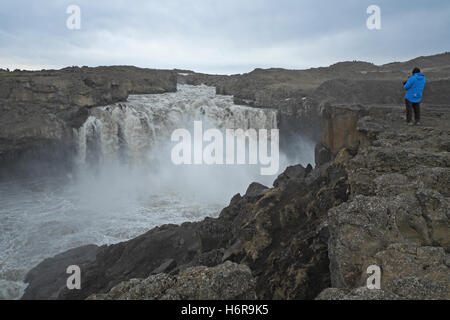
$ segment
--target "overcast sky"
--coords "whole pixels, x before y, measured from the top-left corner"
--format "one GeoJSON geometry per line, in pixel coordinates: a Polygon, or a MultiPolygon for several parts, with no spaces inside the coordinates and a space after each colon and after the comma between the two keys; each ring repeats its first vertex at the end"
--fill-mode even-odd
{"type": "Polygon", "coordinates": [[[109,0],[105,1],[95,0],[0,0],[0,68],[21,69],[61,68],[66,66],[131,65],[142,67],[171,69],[176,68],[188,69],[200,72],[225,74],[249,72],[255,68],[279,67],[297,69],[329,65],[339,61],[352,60],[363,60],[379,64],[450,51],[450,0],[230,0],[109,0]],[[368,6],[374,4],[381,8],[381,30],[369,30],[366,25],[368,6]],[[66,12],[68,5],[78,5],[81,10],[81,30],[70,30],[65,26],[69,16],[66,12]]]}

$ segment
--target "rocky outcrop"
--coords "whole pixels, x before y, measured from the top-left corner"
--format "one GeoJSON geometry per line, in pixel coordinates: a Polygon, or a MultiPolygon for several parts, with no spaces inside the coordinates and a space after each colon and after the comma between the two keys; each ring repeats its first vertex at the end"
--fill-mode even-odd
{"type": "Polygon", "coordinates": [[[448,299],[448,284],[436,284],[435,282],[421,278],[411,277],[395,281],[392,284],[389,291],[381,289],[373,290],[363,287],[352,289],[346,289],[330,288],[323,291],[315,300],[409,300],[413,299],[420,300],[439,300],[448,299]]]}
{"type": "Polygon", "coordinates": [[[96,257],[93,261],[84,256],[79,256],[77,261],[70,252],[48,259],[32,270],[26,280],[30,283],[22,299],[84,299],[93,294],[105,294],[120,283],[135,278],[145,279],[151,275],[163,272],[171,276],[182,274],[188,268],[199,266],[213,267],[228,261],[249,266],[256,280],[256,294],[259,299],[312,299],[324,289],[330,286],[329,263],[327,251],[328,233],[326,218],[328,209],[345,201],[347,197],[346,173],[342,166],[330,162],[315,169],[302,167],[290,168],[277,180],[277,187],[271,188],[255,183],[250,186],[244,196],[236,195],[217,219],[207,218],[201,222],[162,226],[154,229],[141,236],[129,241],[96,249],[96,257]],[[69,263],[80,265],[82,273],[82,290],[66,290],[66,277],[64,273],[69,263]]]}
{"type": "MultiPolygon", "coordinates": [[[[368,146],[363,147],[357,137],[345,146],[360,147],[356,156],[346,161],[350,190],[349,201],[328,211],[328,223],[330,235],[328,248],[332,286],[340,290],[325,291],[320,297],[343,299],[354,298],[370,298],[374,295],[367,290],[351,291],[364,285],[367,278],[366,269],[373,264],[378,266],[382,269],[381,288],[386,294],[377,297],[390,299],[394,296],[403,299],[450,299],[449,283],[450,193],[449,185],[450,177],[450,155],[448,148],[450,133],[447,124],[450,119],[449,109],[443,108],[425,109],[423,122],[426,126],[408,127],[403,123],[401,108],[393,108],[388,113],[384,107],[376,116],[366,116],[357,121],[357,130],[368,146]]],[[[354,133],[354,125],[348,128],[354,133]]]]}
{"type": "Polygon", "coordinates": [[[133,279],[121,283],[113,288],[106,294],[93,295],[87,298],[89,300],[252,300],[256,298],[255,287],[255,281],[249,268],[244,265],[239,265],[228,261],[220,265],[210,268],[204,266],[189,268],[173,276],[162,273],[156,275],[152,275],[145,279],[133,279]]]}
{"type": "Polygon", "coordinates": [[[49,168],[60,164],[69,165],[74,152],[73,137],[73,128],[78,128],[84,123],[88,116],[88,109],[95,106],[104,105],[126,100],[129,94],[150,93],[159,93],[171,91],[176,91],[176,74],[171,71],[143,69],[132,67],[116,67],[80,68],[75,67],[59,70],[50,70],[34,72],[20,71],[2,73],[0,77],[0,136],[0,175],[10,172],[14,169],[23,173],[28,168],[33,166],[33,161],[39,161],[40,171],[44,171],[50,161],[49,168]],[[21,166],[22,159],[26,162],[21,166]]]}
{"type": "Polygon", "coordinates": [[[372,290],[365,287],[361,287],[351,290],[340,289],[334,288],[329,288],[323,291],[317,296],[315,300],[369,300],[400,300],[399,296],[383,290],[372,290]]]}
{"type": "MultiPolygon", "coordinates": [[[[27,280],[30,284],[23,299],[92,299],[177,298],[220,297],[221,291],[203,291],[210,279],[196,280],[195,290],[177,286],[178,279],[182,285],[186,279],[198,279],[197,275],[204,273],[213,278],[226,261],[249,267],[255,279],[254,290],[258,299],[393,299],[449,299],[449,286],[450,130],[450,108],[425,105],[423,109],[423,126],[407,127],[403,118],[404,107],[400,105],[383,105],[352,103],[341,105],[321,103],[308,97],[297,87],[283,97],[284,93],[274,99],[267,95],[259,100],[277,104],[286,120],[321,121],[320,141],[316,148],[316,168],[297,166],[290,167],[278,177],[272,189],[257,183],[251,184],[245,195],[235,195],[217,219],[207,218],[200,222],[161,226],[129,241],[109,246],[83,248],[75,253],[70,251],[46,260],[29,273],[27,280]],[[82,271],[82,289],[70,291],[65,288],[67,264],[78,264],[82,271]],[[371,264],[381,267],[381,290],[366,289],[367,269],[371,264]],[[288,96],[297,91],[293,100],[288,96]]],[[[258,69],[251,76],[211,77],[208,81],[216,81],[220,92],[229,94],[241,87],[237,98],[256,101],[258,94],[254,87],[277,89],[270,84],[288,81],[298,74],[273,69],[267,72],[258,69]],[[276,79],[277,72],[288,80],[276,79]]],[[[310,76],[320,71],[331,77],[350,71],[363,77],[374,76],[389,80],[405,76],[407,66],[398,64],[379,67],[362,63],[336,64],[327,70],[311,71],[310,76]]],[[[366,84],[349,86],[349,90],[361,91],[366,84]]],[[[243,288],[252,288],[248,277],[243,288]]],[[[447,54],[438,59],[449,59],[447,54]]],[[[231,296],[240,292],[233,289],[231,296]]]]}
{"type": "MultiPolygon", "coordinates": [[[[168,298],[167,292],[187,292],[171,284],[173,280],[185,276],[185,272],[218,266],[228,261],[247,266],[254,276],[256,297],[260,299],[393,299],[449,299],[449,208],[450,156],[449,149],[450,133],[447,126],[450,116],[449,109],[436,107],[424,109],[423,126],[409,127],[404,124],[402,107],[349,107],[351,125],[342,126],[342,141],[336,141],[336,146],[343,147],[334,154],[324,141],[316,150],[322,157],[315,167],[290,166],[275,182],[273,189],[256,183],[251,184],[244,196],[236,195],[217,219],[207,218],[201,222],[162,226],[132,240],[109,246],[93,247],[76,255],[70,252],[48,259],[32,270],[27,278],[30,283],[23,299],[84,299],[90,296],[100,299],[168,298]],[[65,288],[66,276],[64,272],[68,264],[79,264],[82,271],[82,289],[70,291],[65,288]],[[382,270],[381,290],[370,290],[365,287],[367,276],[366,270],[369,265],[378,265],[382,270]]],[[[172,298],[197,298],[201,289],[183,293],[170,294],[172,298]]],[[[338,116],[328,119],[340,122],[346,107],[340,106],[329,110],[338,116]]]]}
{"type": "Polygon", "coordinates": [[[404,94],[402,84],[410,75],[413,67],[420,66],[427,77],[428,82],[424,94],[424,103],[434,105],[448,105],[450,98],[450,92],[448,88],[450,84],[450,53],[445,53],[432,56],[422,57],[401,63],[397,62],[379,66],[370,63],[358,61],[342,62],[326,67],[303,70],[289,70],[277,68],[265,69],[257,69],[245,74],[227,76],[217,75],[208,75],[189,72],[179,77],[181,81],[194,85],[205,84],[216,87],[217,94],[233,95],[236,104],[243,104],[263,108],[273,108],[279,110],[279,124],[281,131],[280,141],[282,150],[289,154],[289,144],[300,136],[305,136],[316,142],[321,141],[321,114],[324,106],[342,104],[349,105],[375,105],[384,104],[394,105],[403,104],[404,94]]]}
{"type": "MultiPolygon", "coordinates": [[[[258,107],[276,107],[278,102],[288,98],[299,98],[307,96],[314,96],[321,100],[334,100],[329,103],[388,103],[388,104],[401,102],[401,83],[409,77],[413,68],[419,66],[427,76],[429,82],[436,82],[436,91],[446,94],[447,90],[440,90],[440,86],[439,81],[450,79],[450,53],[444,53],[432,56],[422,57],[405,62],[398,62],[377,66],[371,63],[356,61],[340,62],[328,67],[314,68],[303,70],[289,70],[277,68],[265,69],[257,69],[248,73],[228,76],[200,74],[189,71],[180,76],[180,81],[195,85],[204,84],[216,87],[218,94],[234,95],[236,100],[240,103],[244,103],[258,107]]],[[[441,99],[435,94],[431,95],[429,103],[440,104],[438,100],[445,104],[448,100],[441,99]]]]}
{"type": "Polygon", "coordinates": [[[67,268],[72,265],[83,265],[95,260],[98,249],[98,246],[94,245],[89,245],[73,249],[57,255],[55,257],[47,259],[41,262],[37,268],[35,268],[28,273],[24,281],[33,285],[28,286],[24,299],[28,297],[33,297],[33,299],[56,299],[60,293],[63,287],[60,283],[53,282],[54,279],[62,279],[68,276],[66,272],[67,268]]]}
{"type": "MultiPolygon", "coordinates": [[[[0,159],[3,170],[9,172],[11,162],[16,168],[18,159],[27,159],[26,165],[18,167],[18,171],[25,171],[34,159],[41,160],[38,165],[43,172],[47,166],[51,168],[56,164],[68,164],[74,151],[72,143],[73,128],[77,128],[85,121],[88,114],[88,108],[125,100],[129,94],[150,93],[158,93],[176,90],[176,80],[190,84],[208,84],[216,87],[217,93],[222,94],[234,95],[235,103],[264,108],[275,108],[279,110],[280,148],[290,157],[291,145],[301,136],[305,136],[315,142],[320,140],[322,110],[325,102],[333,103],[358,101],[362,103],[383,103],[397,99],[401,95],[400,80],[407,76],[406,71],[387,72],[371,64],[354,62],[335,64],[329,67],[305,70],[259,69],[247,74],[228,76],[199,74],[184,70],[168,71],[152,70],[129,67],[69,68],[58,71],[26,72],[7,72],[0,79],[0,110],[3,114],[0,129],[0,159]],[[53,161],[49,165],[49,153],[53,161]],[[380,81],[371,79],[385,79],[380,81]]],[[[427,87],[440,101],[449,101],[442,88],[448,83],[441,81],[435,90],[427,87]]],[[[444,77],[445,73],[435,78],[444,77]]]]}
{"type": "Polygon", "coordinates": [[[322,116],[322,134],[321,143],[325,145],[333,155],[343,148],[352,149],[357,149],[362,138],[357,128],[358,120],[369,111],[361,105],[348,106],[329,106],[325,107],[322,116]]]}

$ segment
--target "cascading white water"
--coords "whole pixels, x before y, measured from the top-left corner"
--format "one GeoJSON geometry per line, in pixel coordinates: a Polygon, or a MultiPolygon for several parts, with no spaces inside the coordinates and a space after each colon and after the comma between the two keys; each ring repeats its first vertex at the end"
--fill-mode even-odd
{"type": "Polygon", "coordinates": [[[259,109],[234,105],[232,97],[216,95],[214,87],[179,85],[177,93],[170,93],[158,95],[131,95],[127,102],[93,109],[88,119],[76,134],[78,140],[79,152],[78,164],[87,164],[92,158],[107,164],[128,161],[135,165],[143,164],[148,158],[149,154],[161,151],[160,147],[165,147],[170,140],[170,135],[175,129],[191,126],[194,120],[199,120],[211,127],[222,129],[273,129],[277,128],[277,112],[272,109],[259,109]]]}

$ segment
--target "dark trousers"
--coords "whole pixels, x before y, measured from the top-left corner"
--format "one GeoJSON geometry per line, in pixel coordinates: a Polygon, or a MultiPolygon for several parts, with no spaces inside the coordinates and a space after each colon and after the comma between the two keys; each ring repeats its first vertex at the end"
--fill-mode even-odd
{"type": "Polygon", "coordinates": [[[407,123],[410,123],[412,119],[412,113],[414,110],[415,123],[421,122],[420,121],[420,103],[415,103],[411,102],[407,99],[405,99],[406,111],[406,119],[407,123]]]}

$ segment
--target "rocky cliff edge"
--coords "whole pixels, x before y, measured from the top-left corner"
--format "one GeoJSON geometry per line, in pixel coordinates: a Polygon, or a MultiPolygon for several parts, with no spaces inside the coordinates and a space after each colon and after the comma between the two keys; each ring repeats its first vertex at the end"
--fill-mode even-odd
{"type": "MultiPolygon", "coordinates": [[[[244,195],[236,194],[217,219],[207,218],[200,222],[161,226],[129,241],[109,246],[89,246],[69,251],[44,261],[28,273],[26,281],[30,284],[22,299],[85,299],[91,296],[108,298],[115,297],[117,292],[134,297],[131,293],[123,293],[124,288],[135,285],[135,279],[150,279],[159,273],[158,279],[182,277],[187,270],[201,266],[211,269],[228,261],[249,267],[252,274],[242,286],[254,289],[258,299],[449,299],[449,269],[450,265],[449,244],[450,188],[450,109],[443,107],[426,107],[423,111],[423,125],[410,127],[405,124],[403,106],[327,106],[323,113],[322,141],[316,148],[316,168],[299,166],[290,167],[275,181],[273,189],[253,182],[244,195]],[[81,266],[83,283],[81,290],[67,290],[65,268],[73,263],[81,266]],[[381,290],[366,289],[367,268],[375,264],[381,268],[381,290]]],[[[138,280],[141,289],[149,280],[138,280]]],[[[144,297],[148,299],[161,297],[156,294],[144,297]]],[[[197,292],[191,298],[199,297],[197,292]]]]}

